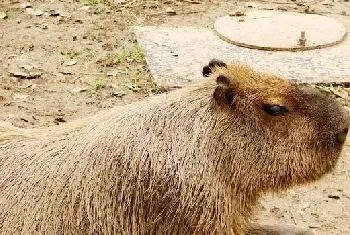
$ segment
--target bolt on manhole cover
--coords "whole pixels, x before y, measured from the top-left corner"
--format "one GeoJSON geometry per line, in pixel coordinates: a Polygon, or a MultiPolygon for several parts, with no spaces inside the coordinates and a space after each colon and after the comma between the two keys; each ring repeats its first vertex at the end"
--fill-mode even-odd
{"type": "Polygon", "coordinates": [[[246,12],[245,16],[225,16],[216,20],[214,27],[216,32],[222,39],[230,43],[240,46],[255,49],[278,51],[285,51],[306,50],[317,49],[336,45],[344,40],[346,33],[346,29],[341,23],[334,19],[320,15],[295,13],[291,12],[267,11],[252,11],[246,12]]]}

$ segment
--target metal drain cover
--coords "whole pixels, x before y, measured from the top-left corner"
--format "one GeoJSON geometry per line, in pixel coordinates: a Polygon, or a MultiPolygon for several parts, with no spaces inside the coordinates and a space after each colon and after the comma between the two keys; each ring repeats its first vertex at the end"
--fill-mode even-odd
{"type": "Polygon", "coordinates": [[[254,49],[270,50],[275,51],[285,51],[306,50],[317,49],[336,45],[344,40],[346,33],[346,29],[341,23],[334,19],[324,16],[313,14],[304,14],[291,12],[269,11],[251,11],[245,13],[245,16],[225,16],[216,20],[214,27],[216,32],[223,40],[236,45],[254,49]]]}

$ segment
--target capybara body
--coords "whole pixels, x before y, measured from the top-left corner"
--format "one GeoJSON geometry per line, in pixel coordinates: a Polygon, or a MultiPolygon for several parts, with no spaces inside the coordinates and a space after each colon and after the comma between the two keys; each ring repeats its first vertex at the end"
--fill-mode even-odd
{"type": "Polygon", "coordinates": [[[208,78],[202,83],[152,97],[142,101],[104,111],[93,116],[56,127],[27,130],[0,128],[0,235],[19,234],[73,235],[150,234],[223,234],[242,235],[247,232],[247,223],[261,195],[268,192],[278,192],[294,185],[315,181],[333,169],[340,155],[348,127],[348,119],[340,104],[313,90],[305,89],[273,75],[258,73],[245,65],[231,64],[225,67],[215,67],[208,78]]]}

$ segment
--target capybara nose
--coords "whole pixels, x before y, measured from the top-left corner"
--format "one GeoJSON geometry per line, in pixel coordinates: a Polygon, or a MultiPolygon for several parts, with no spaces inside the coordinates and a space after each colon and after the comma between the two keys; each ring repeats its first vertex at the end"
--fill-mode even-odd
{"type": "Polygon", "coordinates": [[[348,132],[348,128],[344,128],[343,130],[338,133],[337,133],[336,137],[339,142],[342,143],[344,142],[347,136],[348,132]]]}

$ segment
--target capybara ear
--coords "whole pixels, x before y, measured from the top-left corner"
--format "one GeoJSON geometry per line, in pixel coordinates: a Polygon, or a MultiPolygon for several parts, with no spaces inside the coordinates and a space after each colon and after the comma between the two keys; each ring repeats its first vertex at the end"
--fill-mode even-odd
{"type": "Polygon", "coordinates": [[[209,63],[209,64],[203,67],[202,73],[204,77],[208,77],[212,72],[212,70],[216,67],[227,67],[227,64],[224,62],[220,60],[214,59],[212,59],[209,63]]]}
{"type": "Polygon", "coordinates": [[[214,98],[220,106],[221,105],[226,105],[230,106],[232,105],[236,94],[235,89],[235,85],[232,79],[224,75],[219,75],[216,80],[218,85],[215,89],[214,94],[213,93],[214,98]]]}

